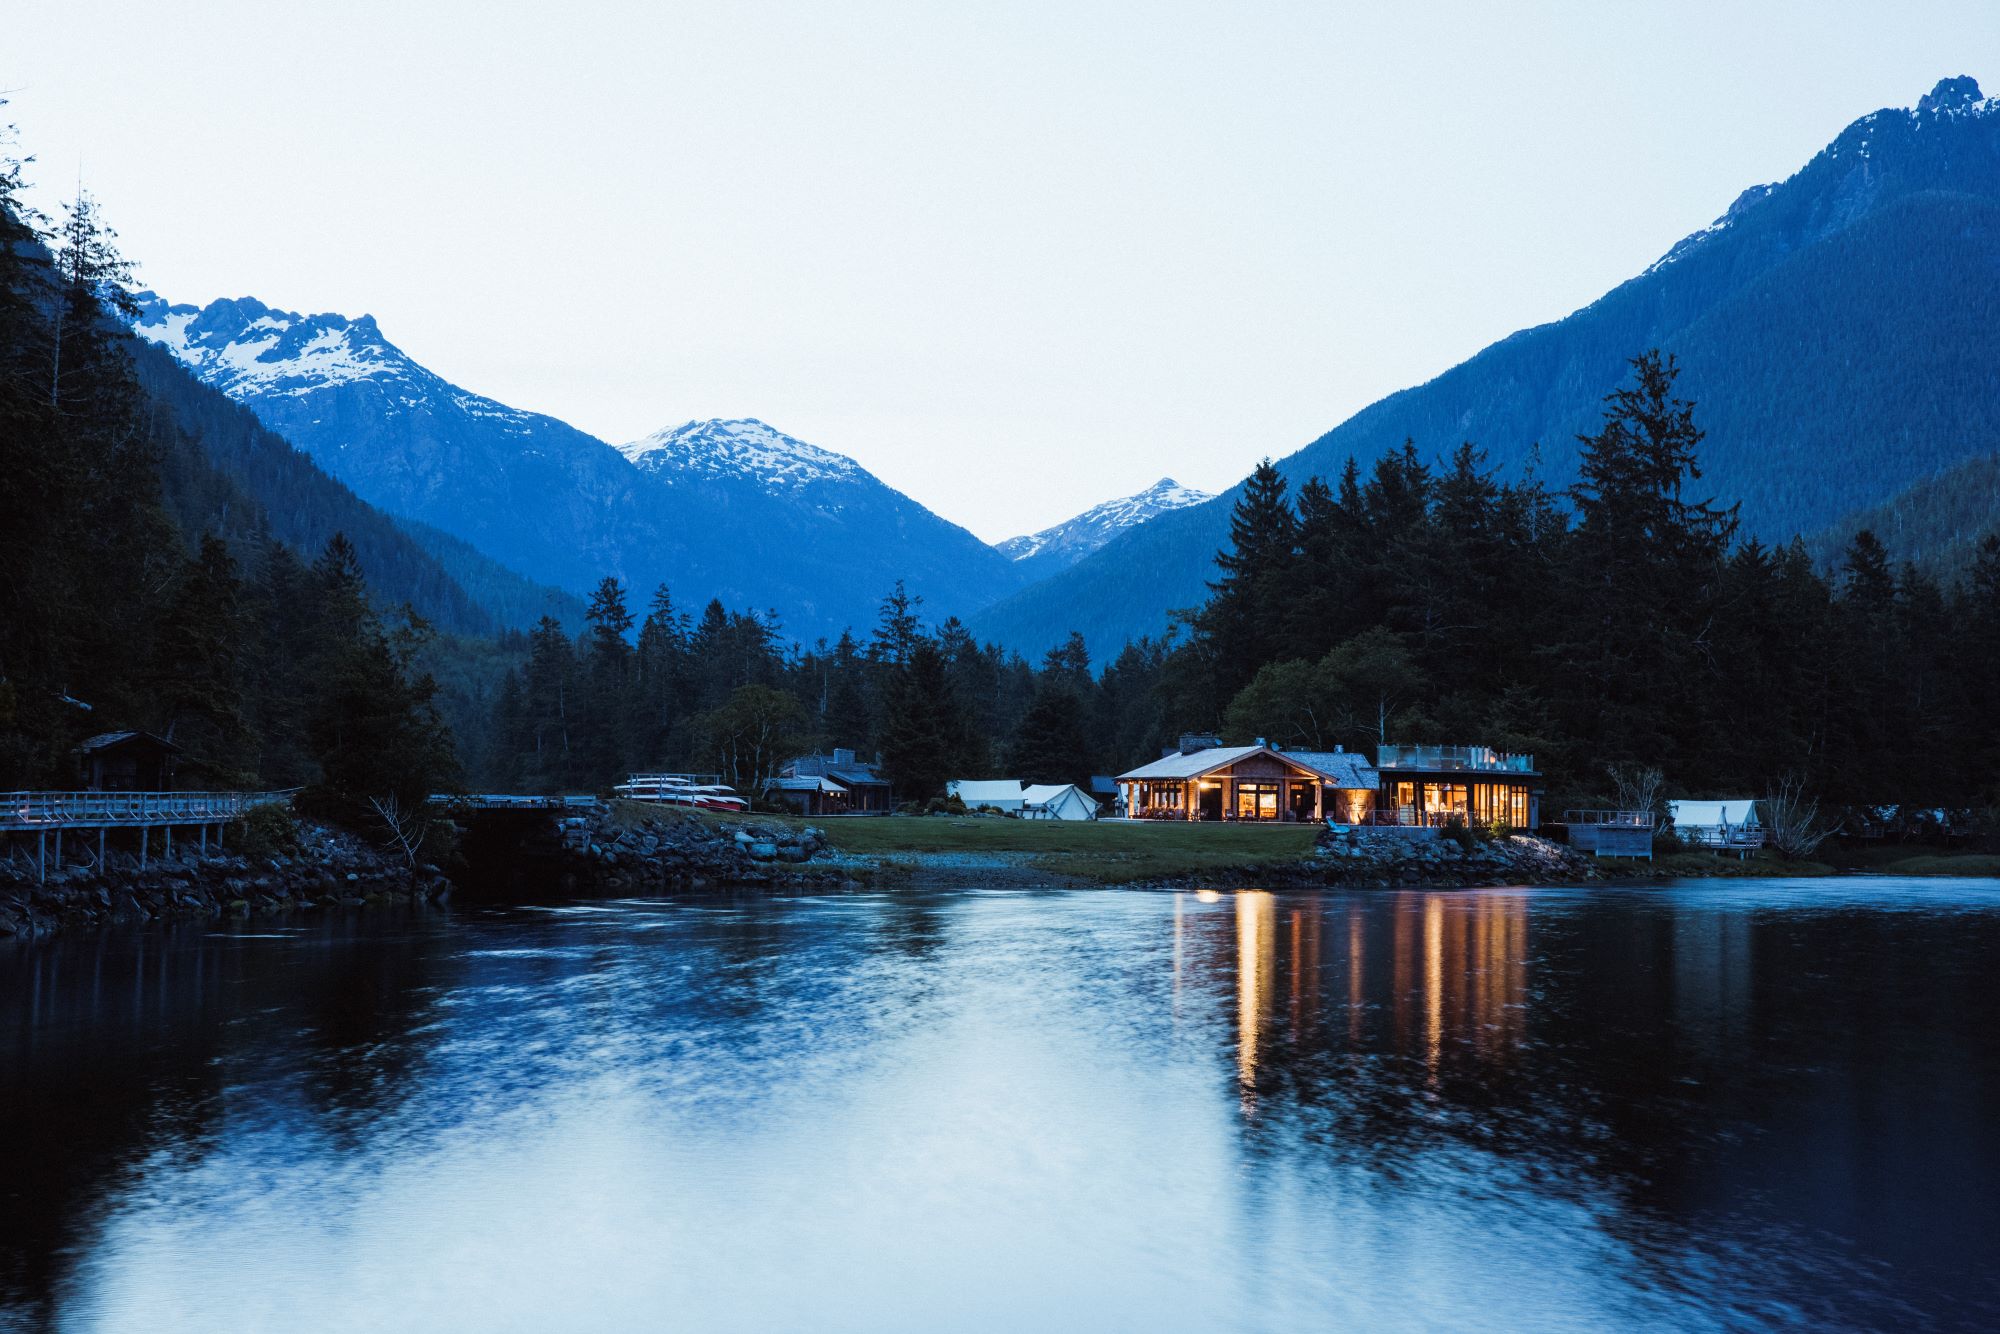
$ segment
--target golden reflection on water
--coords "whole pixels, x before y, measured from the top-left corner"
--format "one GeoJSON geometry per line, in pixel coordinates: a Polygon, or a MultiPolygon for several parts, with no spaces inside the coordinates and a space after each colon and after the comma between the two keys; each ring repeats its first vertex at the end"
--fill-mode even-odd
{"type": "Polygon", "coordinates": [[[1197,903],[1219,902],[1221,895],[1175,896],[1172,957],[1174,1002],[1233,991],[1237,1075],[1247,1108],[1254,1099],[1258,1074],[1280,1051],[1275,1039],[1286,1034],[1295,1042],[1326,1041],[1319,1031],[1327,1019],[1351,1046],[1386,1046],[1422,1059],[1434,1079],[1450,1062],[1468,1055],[1485,1062],[1505,1059],[1520,1043],[1525,1033],[1528,959],[1527,897],[1517,893],[1411,893],[1398,896],[1391,914],[1371,913],[1366,904],[1304,900],[1284,904],[1269,891],[1239,891],[1228,912],[1203,912],[1197,903]],[[1345,947],[1328,954],[1321,948],[1329,914],[1345,918],[1345,947]]]}
{"type": "Polygon", "coordinates": [[[1277,964],[1276,949],[1275,896],[1265,891],[1240,891],[1235,897],[1238,956],[1238,1076],[1246,1092],[1254,1089],[1260,1031],[1270,1005],[1277,964]]]}

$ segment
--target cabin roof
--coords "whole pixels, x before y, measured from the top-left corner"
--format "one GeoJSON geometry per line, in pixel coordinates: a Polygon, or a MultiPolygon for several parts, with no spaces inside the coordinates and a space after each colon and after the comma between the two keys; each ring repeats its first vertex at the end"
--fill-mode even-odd
{"type": "Polygon", "coordinates": [[[1318,775],[1323,781],[1336,787],[1373,790],[1379,786],[1379,779],[1373,766],[1361,754],[1341,751],[1333,752],[1278,750],[1266,745],[1209,748],[1192,753],[1169,755],[1119,776],[1120,780],[1192,779],[1228,766],[1253,755],[1266,754],[1292,766],[1318,775]]]}
{"type": "Polygon", "coordinates": [[[1375,767],[1357,752],[1337,751],[1330,752],[1285,750],[1278,752],[1280,757],[1316,771],[1330,784],[1339,788],[1375,790],[1379,788],[1379,775],[1375,767]]]}
{"type": "Polygon", "coordinates": [[[1246,746],[1209,748],[1189,753],[1175,753],[1120,775],[1120,779],[1180,779],[1193,778],[1268,748],[1255,745],[1246,746]]]}
{"type": "Polygon", "coordinates": [[[75,747],[73,753],[91,753],[135,741],[141,741],[169,751],[179,751],[179,747],[167,740],[149,732],[134,730],[125,730],[103,733],[90,737],[75,747]]]}
{"type": "Polygon", "coordinates": [[[830,778],[815,776],[801,776],[799,777],[776,777],[767,781],[767,790],[794,791],[818,791],[837,794],[847,790],[840,783],[830,778]]]}

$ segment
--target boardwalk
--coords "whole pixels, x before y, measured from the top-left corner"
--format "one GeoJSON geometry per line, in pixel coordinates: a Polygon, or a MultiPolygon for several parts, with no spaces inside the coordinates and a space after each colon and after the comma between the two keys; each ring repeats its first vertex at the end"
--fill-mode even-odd
{"type": "Polygon", "coordinates": [[[195,829],[199,848],[206,853],[209,827],[214,826],[219,848],[226,823],[240,819],[253,807],[290,801],[290,791],[232,792],[17,791],[0,794],[0,835],[34,835],[36,876],[44,879],[48,870],[62,868],[65,832],[96,830],[95,849],[99,863],[104,855],[106,832],[115,829],[136,829],[140,833],[139,857],[143,866],[150,854],[151,830],[162,830],[165,850],[171,856],[174,828],[195,829]]]}

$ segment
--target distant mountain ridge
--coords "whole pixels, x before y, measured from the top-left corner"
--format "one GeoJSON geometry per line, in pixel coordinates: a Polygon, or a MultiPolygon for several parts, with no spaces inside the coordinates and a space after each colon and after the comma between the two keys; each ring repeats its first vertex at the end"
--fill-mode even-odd
{"type": "Polygon", "coordinates": [[[757,480],[768,488],[798,492],[817,485],[859,482],[873,477],[852,459],[794,438],[753,418],[691,421],[617,447],[638,468],[668,481],[684,476],[729,477],[757,480]]]}
{"type": "Polygon", "coordinates": [[[1095,552],[1119,534],[1169,512],[1212,500],[1212,494],[1181,485],[1168,477],[1139,492],[1100,503],[1067,520],[1032,534],[1014,537],[996,544],[996,549],[1016,562],[1033,577],[1041,577],[1069,566],[1095,552]]]}
{"type": "Polygon", "coordinates": [[[367,501],[412,524],[411,532],[447,535],[529,578],[582,595],[608,574],[630,585],[638,601],[664,581],[684,605],[719,598],[732,607],[777,610],[787,630],[805,640],[872,622],[879,599],[899,578],[941,612],[970,611],[1020,587],[1026,579],[1005,556],[883,483],[852,460],[748,419],[691,422],[617,449],[562,422],[464,390],[423,367],[385,337],[373,317],[291,313],[246,297],[182,306],[143,292],[135,332],[168,350],[203,381],[231,395],[367,501]]]}
{"type": "MultiPolygon", "coordinates": [[[[1574,478],[1574,435],[1591,429],[1632,355],[1655,345],[1677,355],[1704,429],[1702,491],[1741,504],[1745,530],[1777,542],[1817,530],[1995,445],[2000,408],[2000,104],[1963,77],[1943,80],[1912,109],[1879,110],[1855,121],[1789,180],[1744,191],[1715,223],[1679,241],[1643,272],[1567,318],[1513,334],[1432,380],[1367,407],[1278,465],[1295,485],[1313,473],[1332,479],[1350,456],[1366,467],[1408,438],[1436,458],[1466,439],[1486,450],[1492,466],[1513,477],[1533,461],[1545,483],[1561,488],[1574,478]]],[[[1092,556],[978,615],[974,630],[1031,653],[1081,629],[1100,655],[1128,639],[1165,630],[1168,610],[1199,603],[1240,485],[1214,501],[1166,515],[1117,537],[1092,556]]]]}

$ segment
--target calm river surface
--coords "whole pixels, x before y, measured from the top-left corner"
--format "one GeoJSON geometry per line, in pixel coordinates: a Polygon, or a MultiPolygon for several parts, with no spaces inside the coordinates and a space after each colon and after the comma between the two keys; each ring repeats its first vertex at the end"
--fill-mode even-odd
{"type": "Polygon", "coordinates": [[[1645,889],[1307,895],[1043,891],[652,900],[93,935],[0,954],[0,1326],[120,1330],[1109,1330],[1369,1328],[1994,1328],[2000,1319],[2000,881],[1704,881],[1645,889]]]}

